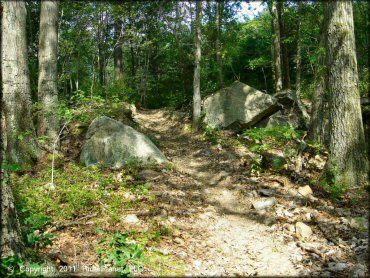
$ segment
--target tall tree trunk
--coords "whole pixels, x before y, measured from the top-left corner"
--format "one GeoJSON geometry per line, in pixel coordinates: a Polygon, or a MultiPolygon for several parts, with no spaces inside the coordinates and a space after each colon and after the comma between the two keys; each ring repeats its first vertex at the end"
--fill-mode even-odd
{"type": "MultiPolygon", "coordinates": [[[[14,202],[13,195],[8,183],[8,176],[4,166],[6,159],[7,140],[5,116],[2,109],[0,109],[0,183],[0,227],[0,259],[12,256],[24,257],[23,250],[24,250],[24,246],[21,235],[20,227],[14,202]]],[[[3,35],[3,31],[0,34],[0,51],[1,55],[0,64],[0,70],[3,74],[3,65],[4,67],[2,51],[3,45],[2,41],[3,35]]],[[[5,17],[5,11],[3,11],[3,2],[0,5],[0,30],[3,30],[3,12],[5,17]]],[[[3,86],[1,85],[0,88],[0,99],[3,106],[3,86]]],[[[3,84],[2,81],[2,73],[0,76],[0,84],[3,84]]]]}
{"type": "Polygon", "coordinates": [[[104,84],[104,65],[105,61],[104,59],[103,40],[103,32],[102,28],[103,22],[103,17],[102,6],[101,8],[102,3],[99,3],[99,14],[98,33],[98,62],[99,82],[102,87],[104,84]]]}
{"type": "Polygon", "coordinates": [[[272,64],[274,81],[274,85],[275,93],[281,92],[282,88],[282,81],[281,58],[281,40],[280,36],[279,17],[276,0],[272,0],[271,4],[272,26],[272,64]]]}
{"type": "Polygon", "coordinates": [[[3,170],[6,162],[5,152],[7,143],[6,142],[6,136],[5,132],[6,127],[4,115],[1,112],[0,119],[1,117],[0,152],[0,157],[1,169],[0,176],[0,200],[1,204],[0,219],[1,226],[0,239],[0,259],[12,256],[24,257],[24,244],[22,240],[21,231],[14,200],[13,194],[9,184],[7,172],[6,170],[3,170]]]}
{"type": "Polygon", "coordinates": [[[306,127],[308,127],[310,122],[310,117],[304,105],[301,100],[301,59],[302,37],[302,25],[301,16],[303,16],[302,11],[302,0],[299,0],[298,5],[299,5],[298,12],[298,21],[297,40],[297,44],[296,65],[296,88],[295,92],[296,96],[297,104],[299,108],[302,112],[303,121],[304,121],[306,127]]]}
{"type": "Polygon", "coordinates": [[[301,60],[302,50],[302,21],[301,16],[303,16],[303,14],[301,14],[302,10],[302,0],[298,0],[298,16],[297,21],[298,19],[297,39],[297,44],[296,63],[296,73],[295,88],[298,96],[300,96],[301,88],[301,71],[302,69],[301,64],[302,58],[301,60]]]}
{"type": "Polygon", "coordinates": [[[289,54],[287,44],[284,40],[286,37],[286,27],[283,18],[282,13],[283,15],[283,1],[279,1],[277,5],[278,14],[278,18],[280,31],[280,37],[282,53],[282,88],[285,89],[290,89],[290,78],[289,59],[289,54]]]}
{"type": "Polygon", "coordinates": [[[223,0],[219,0],[217,1],[216,10],[216,57],[218,69],[218,83],[220,88],[224,87],[223,86],[223,72],[222,70],[223,64],[221,52],[221,42],[220,44],[221,32],[222,20],[224,4],[223,5],[223,0]]]}
{"type": "Polygon", "coordinates": [[[122,47],[121,32],[122,22],[120,19],[116,19],[115,21],[114,40],[115,38],[114,58],[115,78],[115,82],[120,82],[123,78],[123,62],[122,47]]]}
{"type": "Polygon", "coordinates": [[[200,122],[201,110],[201,105],[200,82],[200,75],[201,67],[200,69],[201,53],[201,28],[202,6],[202,2],[197,0],[196,7],[195,33],[194,31],[195,37],[194,43],[195,49],[194,56],[195,62],[193,86],[194,87],[193,96],[193,126],[194,132],[198,130],[200,122]]]}
{"type": "Polygon", "coordinates": [[[58,104],[57,71],[57,56],[58,34],[58,1],[52,1],[49,0],[41,2],[40,28],[39,43],[39,51],[38,55],[39,63],[38,92],[38,100],[41,105],[41,110],[38,119],[38,136],[48,136],[49,145],[51,148],[57,139],[59,130],[59,124],[57,112],[58,104]]]}
{"type": "MultiPolygon", "coordinates": [[[[326,60],[325,53],[320,53],[316,67],[315,72],[315,76],[313,98],[311,112],[311,117],[310,126],[309,130],[308,137],[311,140],[317,141],[319,143],[327,146],[328,142],[328,134],[327,130],[328,120],[327,90],[326,60]]],[[[319,48],[325,48],[325,26],[326,22],[324,21],[322,27],[319,45],[319,48]]]]}
{"type": "Polygon", "coordinates": [[[2,31],[2,45],[1,49],[2,71],[3,111],[5,116],[7,143],[6,156],[10,163],[26,164],[31,163],[39,157],[39,150],[37,145],[35,131],[31,115],[31,106],[30,83],[27,54],[26,35],[26,9],[24,1],[3,1],[2,31]]]}
{"type": "Polygon", "coordinates": [[[360,97],[358,87],[357,59],[356,59],[352,1],[329,1],[324,4],[325,19],[328,21],[325,34],[326,38],[326,63],[328,70],[329,112],[329,142],[330,152],[326,169],[328,174],[334,174],[336,183],[350,187],[356,187],[368,183],[368,160],[366,155],[364,133],[362,118],[361,114],[360,97]]]}

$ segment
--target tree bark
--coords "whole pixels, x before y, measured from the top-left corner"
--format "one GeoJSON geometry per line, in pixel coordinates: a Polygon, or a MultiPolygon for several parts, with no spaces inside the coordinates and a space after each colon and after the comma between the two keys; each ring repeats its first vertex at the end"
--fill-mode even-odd
{"type": "Polygon", "coordinates": [[[216,9],[216,57],[218,68],[218,83],[220,88],[224,87],[223,86],[223,72],[222,70],[223,64],[221,52],[221,42],[220,44],[221,34],[222,18],[224,5],[222,0],[218,0],[217,2],[216,9]]]}
{"type": "Polygon", "coordinates": [[[2,45],[1,49],[2,71],[3,110],[6,123],[6,129],[7,143],[6,156],[10,163],[26,164],[34,162],[39,156],[39,150],[37,145],[35,131],[31,115],[31,101],[29,72],[27,55],[26,34],[26,9],[24,1],[3,1],[2,31],[2,45]]]}
{"type": "MultiPolygon", "coordinates": [[[[6,128],[6,122],[3,110],[0,110],[0,163],[1,167],[0,172],[0,202],[1,206],[0,215],[0,259],[12,256],[24,257],[24,246],[21,235],[21,231],[13,196],[11,189],[9,185],[7,172],[5,168],[6,160],[7,139],[6,128]]],[[[1,58],[1,71],[3,68],[3,61],[1,58]]],[[[0,94],[1,100],[3,95],[1,89],[0,94]]]]}
{"type": "Polygon", "coordinates": [[[198,0],[196,4],[195,35],[195,41],[194,39],[195,49],[194,56],[195,62],[193,88],[194,89],[193,94],[193,130],[196,131],[199,129],[200,120],[201,112],[201,105],[200,82],[200,73],[201,69],[200,65],[201,57],[201,32],[202,2],[198,0]]]}
{"type": "MultiPolygon", "coordinates": [[[[59,131],[59,124],[57,112],[58,104],[57,71],[57,56],[58,34],[58,1],[53,1],[50,0],[41,2],[40,28],[39,43],[39,51],[38,55],[39,63],[38,92],[38,100],[41,105],[41,110],[38,117],[38,136],[48,136],[49,145],[51,148],[57,139],[59,131]]],[[[77,81],[75,86],[78,88],[77,81]]]]}
{"type": "Polygon", "coordinates": [[[99,82],[101,86],[104,86],[105,85],[104,80],[104,64],[105,64],[103,44],[103,17],[102,6],[101,8],[102,3],[99,3],[99,14],[98,33],[98,56],[99,82]]]}
{"type": "Polygon", "coordinates": [[[289,58],[289,54],[287,44],[284,40],[286,37],[286,27],[282,16],[283,12],[283,1],[279,1],[277,5],[278,14],[278,18],[280,31],[280,37],[282,53],[282,83],[282,88],[285,89],[290,89],[291,85],[290,84],[290,79],[289,58]]]}
{"type": "Polygon", "coordinates": [[[122,49],[121,32],[122,22],[120,19],[116,19],[115,22],[115,27],[114,36],[115,40],[114,57],[115,78],[115,82],[120,82],[123,78],[123,60],[122,49]]]}
{"type": "MultiPolygon", "coordinates": [[[[22,240],[21,231],[16,209],[14,202],[14,197],[8,182],[8,175],[4,169],[1,174],[0,198],[1,200],[1,210],[0,221],[1,225],[0,248],[0,252],[1,258],[5,258],[11,256],[16,256],[22,258],[24,257],[24,244],[22,240]]],[[[2,157],[1,162],[3,165],[4,161],[4,157],[2,157]]]]}
{"type": "Polygon", "coordinates": [[[272,0],[271,6],[272,24],[272,64],[274,81],[274,85],[275,93],[279,93],[282,89],[282,80],[281,57],[281,40],[280,36],[279,17],[279,13],[278,13],[276,0],[272,0]]]}
{"type": "Polygon", "coordinates": [[[301,54],[302,42],[302,22],[301,18],[302,4],[302,0],[299,0],[298,5],[298,18],[297,41],[297,45],[296,64],[296,77],[295,84],[297,95],[300,95],[301,89],[301,58],[302,52],[301,54]]]}
{"type": "Polygon", "coordinates": [[[325,34],[326,38],[326,63],[328,70],[329,112],[329,142],[330,152],[326,169],[326,173],[334,175],[336,183],[353,188],[368,183],[368,160],[366,155],[364,133],[360,103],[360,97],[358,87],[358,78],[354,31],[352,1],[327,1],[324,6],[325,19],[328,21],[325,34]]]}
{"type": "MultiPolygon", "coordinates": [[[[328,146],[328,132],[327,128],[328,124],[328,114],[327,91],[327,77],[326,58],[324,53],[321,53],[318,58],[317,65],[315,70],[315,74],[314,89],[312,101],[311,116],[310,126],[308,136],[309,139],[317,142],[326,146],[328,146]]],[[[319,48],[325,48],[325,25],[326,23],[324,19],[320,39],[319,48]]]]}
{"type": "Polygon", "coordinates": [[[302,10],[302,0],[299,0],[298,5],[299,5],[298,12],[298,21],[297,40],[297,44],[296,65],[296,91],[295,89],[297,104],[299,108],[302,112],[302,116],[306,127],[308,127],[310,122],[310,117],[304,105],[301,100],[301,58],[302,36],[302,27],[301,14],[303,17],[302,10]]]}

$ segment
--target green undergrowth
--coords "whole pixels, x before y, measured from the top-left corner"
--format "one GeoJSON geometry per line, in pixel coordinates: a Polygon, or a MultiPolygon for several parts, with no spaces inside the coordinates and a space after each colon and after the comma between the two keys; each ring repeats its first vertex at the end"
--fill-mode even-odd
{"type": "MultiPolygon", "coordinates": [[[[100,165],[85,167],[75,163],[61,161],[59,166],[54,170],[54,186],[50,186],[51,172],[50,167],[41,168],[36,174],[30,172],[21,174],[14,171],[11,175],[12,186],[27,249],[26,253],[28,260],[42,262],[42,258],[38,254],[56,239],[57,233],[51,233],[47,230],[56,225],[70,222],[89,215],[96,215],[90,219],[96,222],[97,227],[104,227],[103,223],[107,222],[124,227],[121,231],[111,230],[100,230],[104,234],[98,238],[103,238],[96,251],[101,263],[106,267],[114,267],[120,270],[118,274],[122,276],[130,275],[143,268],[148,269],[153,273],[160,274],[173,273],[170,265],[180,265],[171,255],[159,254],[146,248],[150,246],[154,246],[160,242],[163,237],[172,237],[172,230],[155,222],[151,223],[149,230],[139,231],[133,230],[129,227],[124,226],[122,221],[128,210],[135,212],[141,210],[151,210],[155,208],[155,195],[152,194],[150,185],[137,179],[137,175],[142,168],[140,164],[132,162],[122,169],[118,170],[113,170],[100,165]],[[163,269],[157,266],[158,261],[163,263],[163,269]]],[[[18,264],[17,260],[9,263],[18,264]]]]}
{"type": "Polygon", "coordinates": [[[124,180],[124,170],[118,171],[113,171],[109,169],[103,169],[98,166],[84,167],[74,163],[68,163],[61,168],[54,171],[54,186],[50,186],[51,170],[48,168],[43,169],[35,175],[28,174],[13,177],[14,189],[18,210],[22,219],[26,219],[30,215],[38,215],[48,217],[51,222],[69,219],[75,219],[96,212],[100,212],[103,208],[112,211],[117,211],[117,199],[119,199],[121,208],[135,207],[137,205],[134,201],[126,200],[121,194],[130,191],[132,186],[124,180]]]}
{"type": "Polygon", "coordinates": [[[163,254],[154,247],[164,238],[172,236],[172,232],[170,228],[157,224],[154,222],[150,229],[144,231],[132,229],[128,231],[124,231],[112,233],[106,230],[99,230],[98,233],[104,233],[105,237],[97,245],[96,250],[99,260],[100,266],[105,268],[114,267],[118,272],[119,276],[124,277],[134,275],[139,275],[149,270],[152,275],[171,275],[175,274],[180,275],[184,275],[184,263],[175,257],[167,254],[163,254]]]}
{"type": "MultiPolygon", "coordinates": [[[[114,119],[119,119],[125,115],[130,114],[129,110],[130,110],[127,106],[128,104],[123,102],[118,98],[112,97],[106,99],[100,96],[94,96],[90,98],[90,96],[85,96],[87,95],[83,92],[81,90],[79,94],[77,91],[69,105],[66,100],[61,100],[58,109],[58,115],[62,122],[67,123],[75,122],[82,126],[88,125],[97,117],[102,116],[106,116],[110,117],[114,119]]],[[[131,125],[137,125],[133,122],[130,122],[131,125]]]]}
{"type": "Polygon", "coordinates": [[[287,165],[292,162],[291,160],[297,155],[300,142],[304,134],[301,130],[296,130],[289,126],[275,126],[277,127],[265,128],[254,128],[245,130],[239,140],[247,145],[250,151],[254,154],[250,158],[250,170],[252,174],[258,175],[267,169],[273,172],[280,172],[287,168],[287,165]],[[274,149],[282,151],[283,156],[271,154],[270,156],[266,153],[274,149]]]}
{"type": "Polygon", "coordinates": [[[277,147],[281,147],[292,141],[300,140],[303,136],[303,132],[299,130],[296,130],[289,126],[275,126],[277,127],[265,128],[256,128],[248,129],[243,132],[243,137],[250,139],[254,142],[250,148],[258,150],[260,148],[277,147]]]}
{"type": "Polygon", "coordinates": [[[202,136],[203,140],[208,141],[212,144],[214,145],[223,143],[223,139],[222,138],[221,133],[218,129],[214,128],[211,127],[207,125],[203,125],[202,128],[203,131],[202,136]]]}

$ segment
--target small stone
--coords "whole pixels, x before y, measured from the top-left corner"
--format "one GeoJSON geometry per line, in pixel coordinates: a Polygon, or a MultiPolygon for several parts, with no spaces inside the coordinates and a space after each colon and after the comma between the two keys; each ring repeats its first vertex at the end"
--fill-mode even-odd
{"type": "Polygon", "coordinates": [[[297,222],[295,226],[296,226],[296,232],[300,237],[305,238],[307,239],[311,237],[312,233],[313,233],[311,228],[307,225],[302,222],[297,222]]]}
{"type": "Polygon", "coordinates": [[[253,207],[257,210],[259,210],[266,209],[266,208],[274,206],[276,203],[276,199],[273,197],[269,198],[265,198],[265,199],[252,202],[253,207]]]}
{"type": "Polygon", "coordinates": [[[258,196],[258,195],[257,191],[254,190],[246,193],[247,197],[249,197],[253,198],[258,196]]]}
{"type": "Polygon", "coordinates": [[[202,262],[198,260],[195,260],[193,263],[193,265],[196,266],[194,267],[198,269],[202,266],[202,262]]]}
{"type": "Polygon", "coordinates": [[[305,218],[306,216],[306,219],[308,222],[311,221],[311,213],[306,213],[305,218]]]}
{"type": "Polygon", "coordinates": [[[305,185],[307,186],[300,187],[298,190],[298,191],[302,196],[306,197],[313,194],[313,192],[311,188],[309,187],[311,186],[305,185]]]}
{"type": "Polygon", "coordinates": [[[169,250],[165,248],[161,249],[158,250],[164,255],[169,255],[170,254],[170,250],[169,250]]]}
{"type": "Polygon", "coordinates": [[[275,191],[270,189],[260,189],[259,188],[258,193],[263,196],[267,196],[267,197],[275,195],[275,191]]]}
{"type": "Polygon", "coordinates": [[[187,258],[187,256],[188,256],[186,252],[182,251],[178,253],[179,257],[183,259],[187,258]]]}
{"type": "Polygon", "coordinates": [[[160,216],[165,217],[168,215],[167,211],[164,209],[162,209],[160,215],[160,216]]]}
{"type": "Polygon", "coordinates": [[[167,219],[171,222],[169,223],[173,223],[176,222],[176,218],[171,216],[172,217],[170,217],[167,219]]]}
{"type": "Polygon", "coordinates": [[[140,221],[136,215],[134,214],[129,214],[127,215],[126,215],[123,221],[128,224],[135,224],[139,222],[140,221]]]}
{"type": "Polygon", "coordinates": [[[136,196],[129,192],[125,192],[127,193],[124,193],[123,197],[130,200],[135,200],[136,198],[136,196]]]}
{"type": "Polygon", "coordinates": [[[343,262],[334,263],[336,262],[331,262],[329,263],[328,264],[328,270],[334,272],[340,272],[346,269],[347,267],[348,269],[348,264],[347,264],[343,262]]]}

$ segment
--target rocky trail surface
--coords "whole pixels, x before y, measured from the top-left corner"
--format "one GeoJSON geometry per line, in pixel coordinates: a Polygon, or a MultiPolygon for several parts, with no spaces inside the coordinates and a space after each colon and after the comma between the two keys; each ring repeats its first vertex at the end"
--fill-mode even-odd
{"type": "Polygon", "coordinates": [[[134,117],[140,127],[141,131],[157,139],[161,150],[174,165],[173,171],[164,172],[152,182],[152,189],[158,196],[158,205],[161,209],[160,219],[175,230],[173,241],[163,242],[158,250],[165,254],[173,254],[184,260],[186,275],[261,275],[265,276],[278,275],[344,275],[361,276],[366,275],[367,237],[366,230],[353,215],[364,215],[363,211],[354,212],[348,208],[335,208],[329,201],[314,197],[297,185],[282,176],[264,175],[257,177],[250,176],[240,162],[247,150],[241,146],[223,145],[213,145],[203,140],[201,134],[187,131],[185,114],[169,113],[162,110],[139,110],[134,117]],[[260,207],[267,204],[266,208],[260,207]]]}

